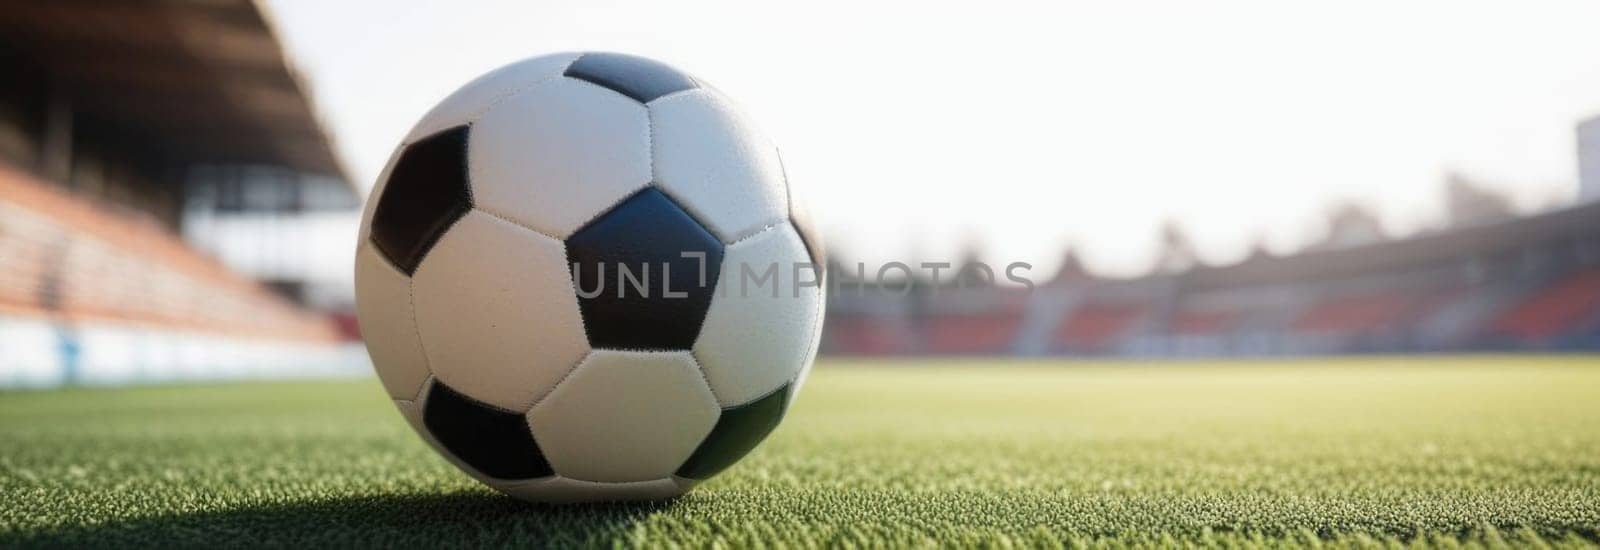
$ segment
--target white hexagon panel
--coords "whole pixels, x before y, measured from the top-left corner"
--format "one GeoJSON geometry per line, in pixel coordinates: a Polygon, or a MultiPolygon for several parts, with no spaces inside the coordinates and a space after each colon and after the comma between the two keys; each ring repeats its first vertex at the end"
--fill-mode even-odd
{"type": "Polygon", "coordinates": [[[648,104],[653,131],[652,152],[657,186],[678,201],[722,241],[728,243],[783,221],[787,213],[787,197],[782,167],[776,150],[755,125],[742,116],[731,102],[712,89],[699,88],[662,97],[648,104]]]}
{"type": "Polygon", "coordinates": [[[475,209],[460,219],[433,247],[414,275],[413,290],[418,327],[433,373],[442,383],[473,399],[509,411],[524,411],[549,391],[582,359],[588,348],[561,242],[475,209]]]}
{"type": "Polygon", "coordinates": [[[381,366],[380,379],[389,395],[394,399],[411,400],[417,396],[430,373],[414,320],[411,297],[411,281],[394,267],[369,243],[363,243],[358,247],[355,274],[360,325],[369,354],[375,365],[381,366]]]}
{"type": "Polygon", "coordinates": [[[594,350],[562,384],[528,413],[528,421],[552,469],[562,477],[593,482],[640,482],[670,478],[712,430],[718,419],[719,407],[692,357],[687,352],[643,352],[594,350]]]}
{"type": "Polygon", "coordinates": [[[651,182],[649,121],[644,106],[621,94],[586,81],[564,78],[543,82],[493,105],[472,127],[468,155],[469,177],[475,202],[481,208],[559,239],[565,238],[593,217],[651,182]]]}
{"type": "Polygon", "coordinates": [[[817,272],[812,270],[806,245],[787,222],[726,246],[718,287],[693,351],[722,407],[740,406],[778,390],[798,377],[816,347],[816,325],[820,323],[823,310],[821,280],[817,272]]]}

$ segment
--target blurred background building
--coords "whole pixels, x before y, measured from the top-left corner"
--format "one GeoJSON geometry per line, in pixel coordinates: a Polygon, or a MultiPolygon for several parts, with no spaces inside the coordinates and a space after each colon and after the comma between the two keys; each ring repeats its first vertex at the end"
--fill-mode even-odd
{"type": "MultiPolygon", "coordinates": [[[[368,372],[352,316],[351,259],[360,192],[351,184],[307,92],[259,5],[249,0],[203,2],[10,2],[0,13],[0,202],[0,388],[368,372]]],[[[1029,273],[1034,289],[969,275],[937,283],[917,278],[884,286],[859,279],[849,259],[836,258],[823,351],[834,355],[1220,356],[1600,349],[1600,117],[1576,123],[1580,183],[1577,203],[1527,216],[1464,174],[1447,177],[1444,226],[1403,238],[1392,238],[1372,212],[1355,203],[1331,207],[1326,238],[1293,254],[1275,255],[1262,248],[1232,265],[1206,265],[1178,224],[1162,228],[1160,257],[1143,277],[1109,278],[1090,273],[1069,249],[1055,274],[1029,273]]],[[[955,269],[982,256],[974,249],[955,269]]]]}

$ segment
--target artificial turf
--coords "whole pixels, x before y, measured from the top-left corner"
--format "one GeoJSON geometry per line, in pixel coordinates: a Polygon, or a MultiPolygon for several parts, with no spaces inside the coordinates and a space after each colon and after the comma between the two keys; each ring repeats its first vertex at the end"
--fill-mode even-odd
{"type": "Polygon", "coordinates": [[[1513,357],[1314,360],[1240,363],[826,362],[812,377],[782,428],[747,460],[683,498],[663,503],[556,507],[525,505],[491,492],[454,470],[419,442],[372,381],[249,384],[0,394],[0,546],[324,546],[641,545],[958,546],[1420,544],[1593,546],[1600,538],[1600,358],[1519,358],[1513,357]]]}

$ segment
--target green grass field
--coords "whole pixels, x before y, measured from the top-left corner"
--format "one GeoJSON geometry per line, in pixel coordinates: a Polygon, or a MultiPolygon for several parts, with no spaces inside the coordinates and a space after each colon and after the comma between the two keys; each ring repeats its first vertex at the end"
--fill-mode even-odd
{"type": "Polygon", "coordinates": [[[675,502],[543,508],[500,497],[453,470],[412,434],[373,381],[0,393],[0,546],[476,546],[501,544],[680,545],[932,546],[1424,544],[1593,546],[1600,538],[1600,358],[1417,358],[1225,363],[833,362],[820,365],[783,428],[741,464],[675,502]]]}

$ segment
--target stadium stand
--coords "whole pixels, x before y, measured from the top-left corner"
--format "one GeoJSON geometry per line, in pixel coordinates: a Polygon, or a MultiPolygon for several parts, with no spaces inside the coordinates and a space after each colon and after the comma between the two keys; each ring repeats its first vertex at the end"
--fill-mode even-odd
{"type": "Polygon", "coordinates": [[[1242,313],[1234,311],[1208,311],[1186,310],[1175,313],[1171,322],[1170,330],[1175,334],[1182,335],[1200,335],[1225,333],[1239,322],[1242,313]]]}
{"type": "Polygon", "coordinates": [[[930,353],[959,355],[970,354],[990,355],[1008,353],[1021,320],[1020,315],[1013,313],[997,313],[993,314],[958,314],[931,316],[923,329],[929,342],[927,348],[930,353]]]}
{"type": "Polygon", "coordinates": [[[917,331],[908,324],[914,316],[902,309],[917,302],[900,299],[895,293],[881,288],[868,289],[858,285],[843,290],[837,286],[831,289],[833,295],[847,294],[851,295],[839,307],[828,311],[821,352],[879,356],[911,353],[920,348],[916,337],[917,331]]]}
{"type": "Polygon", "coordinates": [[[336,334],[329,323],[189,248],[153,220],[126,212],[106,211],[72,197],[14,169],[0,165],[0,194],[7,198],[0,208],[0,257],[7,258],[0,298],[10,311],[60,315],[73,320],[111,320],[150,323],[211,332],[258,335],[289,339],[332,340],[336,334]]]}
{"type": "Polygon", "coordinates": [[[1375,293],[1361,296],[1341,296],[1328,299],[1302,314],[1294,323],[1293,330],[1314,333],[1356,334],[1371,331],[1389,331],[1400,327],[1420,305],[1416,298],[1402,294],[1375,293]]]}
{"type": "Polygon", "coordinates": [[[824,328],[824,337],[827,343],[822,351],[829,353],[878,356],[912,353],[918,349],[911,337],[911,328],[894,323],[895,316],[843,315],[830,313],[824,328]]]}
{"type": "Polygon", "coordinates": [[[1145,304],[1128,304],[1120,305],[1092,304],[1075,308],[1058,326],[1055,341],[1063,352],[1074,353],[1101,353],[1109,350],[1118,337],[1128,332],[1139,320],[1147,315],[1149,306],[1145,304]]]}
{"type": "Polygon", "coordinates": [[[1482,208],[1481,199],[1472,203],[1477,209],[1498,213],[1480,221],[1398,240],[1344,239],[1281,258],[1260,253],[1229,267],[1197,265],[1123,280],[1090,276],[1075,263],[1027,295],[1024,305],[1012,307],[1018,289],[995,287],[988,292],[991,311],[1015,311],[1013,316],[983,314],[983,292],[969,292],[964,310],[936,307],[923,292],[837,292],[830,294],[830,308],[851,312],[844,325],[831,317],[824,348],[833,353],[1014,353],[1026,355],[1227,356],[1511,350],[1600,350],[1600,203],[1587,203],[1519,219],[1506,219],[1501,210],[1482,208]],[[870,328],[900,326],[890,345],[870,328]]]}
{"type": "Polygon", "coordinates": [[[1543,343],[1567,334],[1577,333],[1596,324],[1600,319],[1600,268],[1593,268],[1575,273],[1533,293],[1498,317],[1490,328],[1493,333],[1526,342],[1543,343]]]}
{"type": "Polygon", "coordinates": [[[929,353],[956,355],[996,355],[1010,352],[1023,317],[1026,295],[1016,289],[970,288],[945,288],[927,300],[929,314],[923,316],[923,326],[919,327],[929,353]]]}
{"type": "Polygon", "coordinates": [[[260,10],[249,0],[225,0],[203,3],[138,1],[119,3],[45,2],[11,5],[0,20],[0,105],[0,388],[253,377],[360,371],[360,356],[329,317],[199,251],[183,238],[197,174],[228,167],[284,174],[316,174],[353,214],[354,196],[302,90],[260,10]]]}

